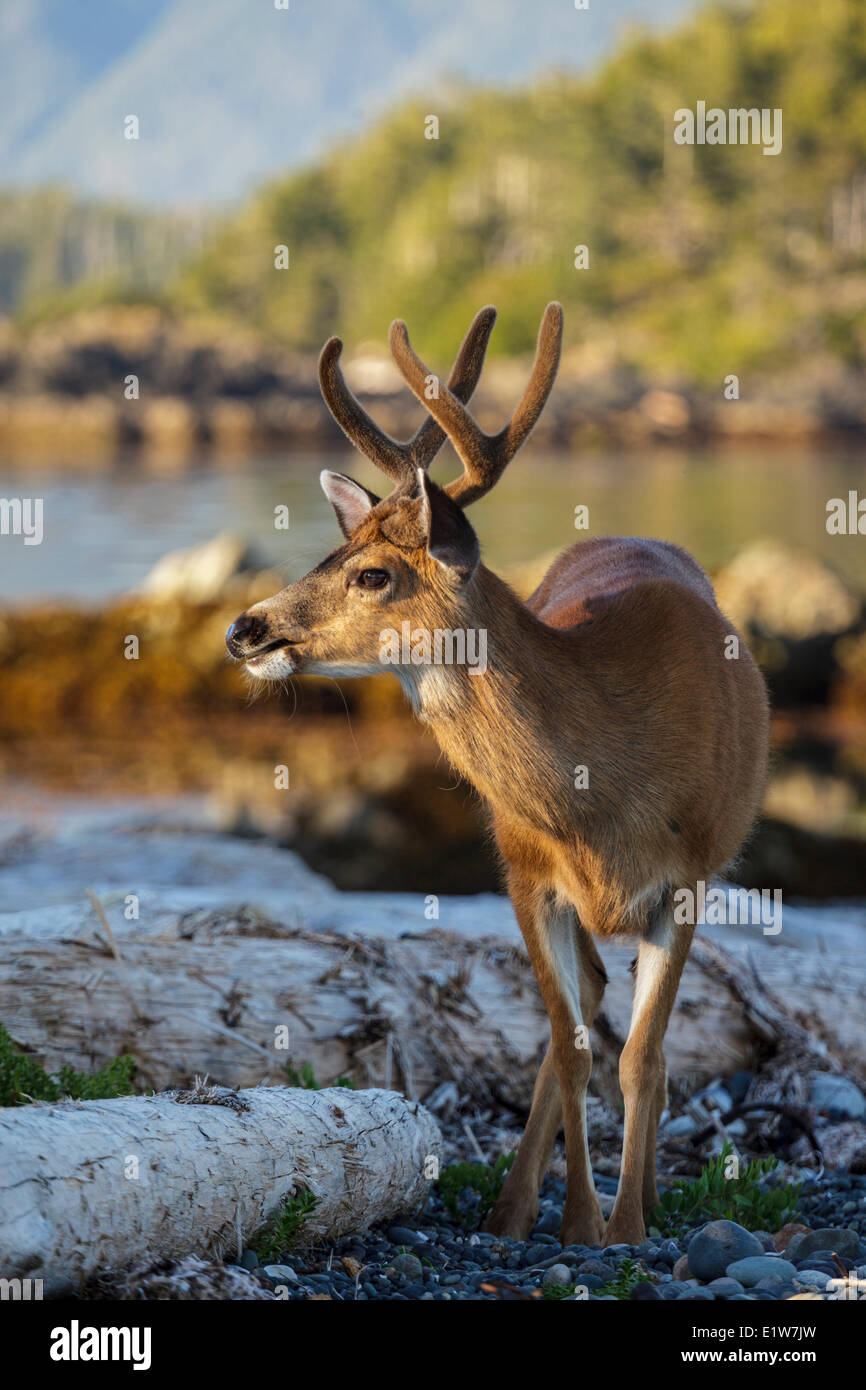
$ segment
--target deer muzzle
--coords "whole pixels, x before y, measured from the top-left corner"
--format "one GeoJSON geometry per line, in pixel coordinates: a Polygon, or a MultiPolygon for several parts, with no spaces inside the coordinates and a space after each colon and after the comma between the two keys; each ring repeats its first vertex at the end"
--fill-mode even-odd
{"type": "Polygon", "coordinates": [[[278,632],[271,626],[265,613],[245,612],[231,624],[226,633],[226,646],[231,656],[238,660],[249,662],[279,649],[291,646],[301,641],[305,635],[303,629],[295,625],[287,625],[278,632]]]}

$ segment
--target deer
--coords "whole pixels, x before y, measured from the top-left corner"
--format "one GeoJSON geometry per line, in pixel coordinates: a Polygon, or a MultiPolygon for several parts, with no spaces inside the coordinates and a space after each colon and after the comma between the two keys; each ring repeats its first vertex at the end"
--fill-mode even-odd
{"type": "Polygon", "coordinates": [[[478,538],[465,513],[495,485],[536,424],[553,386],[561,355],[563,311],[555,301],[543,313],[529,382],[510,420],[495,434],[486,434],[468,408],[482,369],[497,311],[488,305],[472,321],[446,384],[433,374],[412,348],[405,323],[395,319],[388,334],[393,360],[427,415],[411,439],[399,442],[377,426],[348,386],[340,366],[341,340],[332,337],[322,350],[318,376],[325,403],[352,445],[388,477],[393,487],[382,499],[345,474],[324,470],[320,478],[344,542],[303,577],[239,616],[226,633],[228,651],[258,681],[278,681],[300,673],[348,677],[380,673],[382,630],[478,629],[487,632],[487,669],[410,660],[392,667],[418,718],[431,729],[447,759],[484,799],[515,914],[551,1026],[518,1152],[485,1225],[488,1232],[525,1240],[538,1219],[539,1191],[561,1128],[564,1132],[567,1177],[561,1244],[636,1245],[645,1239],[645,1218],[657,1203],[656,1132],[668,1098],[663,1042],[696,924],[677,908],[677,891],[707,880],[734,861],[759,811],[767,773],[769,713],[764,680],[746,644],[720,612],[707,573],[685,550],[663,540],[588,536],[562,551],[526,602],[482,562],[478,538]],[[618,1065],[624,1124],[618,1189],[606,1224],[594,1186],[587,1138],[586,1095],[592,1067],[590,1031],[608,979],[597,944],[622,935],[637,940],[631,1018],[618,1065]],[[448,438],[463,470],[443,487],[431,480],[428,468],[448,438]]]}

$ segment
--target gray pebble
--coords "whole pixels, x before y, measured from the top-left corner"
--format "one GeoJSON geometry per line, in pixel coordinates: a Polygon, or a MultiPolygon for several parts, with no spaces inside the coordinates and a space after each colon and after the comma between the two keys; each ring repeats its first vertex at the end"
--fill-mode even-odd
{"type": "Polygon", "coordinates": [[[417,1256],[405,1253],[396,1256],[391,1262],[390,1268],[398,1275],[409,1281],[420,1279],[423,1272],[423,1266],[417,1256]]]}
{"type": "Polygon", "coordinates": [[[812,1269],[798,1270],[793,1282],[804,1289],[816,1289],[820,1291],[826,1290],[831,1278],[826,1272],[812,1269]]]}
{"type": "Polygon", "coordinates": [[[403,1227],[395,1226],[389,1229],[388,1234],[389,1240],[396,1245],[404,1245],[413,1246],[424,1245],[428,1243],[426,1237],[419,1232],[403,1227]]]}
{"type": "Polygon", "coordinates": [[[712,1280],[706,1287],[716,1296],[721,1297],[728,1298],[736,1294],[741,1294],[745,1292],[744,1286],[738,1280],[724,1276],[712,1280]]]}
{"type": "Polygon", "coordinates": [[[298,1283],[298,1276],[294,1269],[286,1265],[278,1264],[263,1266],[266,1275],[277,1282],[298,1283]]]}

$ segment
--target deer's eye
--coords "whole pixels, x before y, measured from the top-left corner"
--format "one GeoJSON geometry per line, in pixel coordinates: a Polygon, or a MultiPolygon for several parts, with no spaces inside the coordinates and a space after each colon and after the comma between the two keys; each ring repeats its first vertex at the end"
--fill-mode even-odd
{"type": "Polygon", "coordinates": [[[362,571],[358,574],[356,582],[359,587],[369,589],[382,589],[389,581],[389,576],[388,572],[381,569],[370,568],[362,571]]]}

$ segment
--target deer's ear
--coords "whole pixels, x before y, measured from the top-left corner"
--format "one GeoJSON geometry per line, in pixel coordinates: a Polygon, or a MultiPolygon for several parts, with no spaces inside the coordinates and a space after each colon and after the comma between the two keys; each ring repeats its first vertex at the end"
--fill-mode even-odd
{"type": "Polygon", "coordinates": [[[475,532],[461,508],[440,488],[429,479],[426,471],[418,469],[418,478],[423,512],[426,520],[428,553],[459,580],[464,581],[470,577],[480,561],[480,546],[475,532]]]}
{"type": "Polygon", "coordinates": [[[377,496],[349,477],[329,470],[323,470],[320,474],[320,482],[324,493],[334,508],[342,533],[348,538],[380,500],[377,496]]]}

